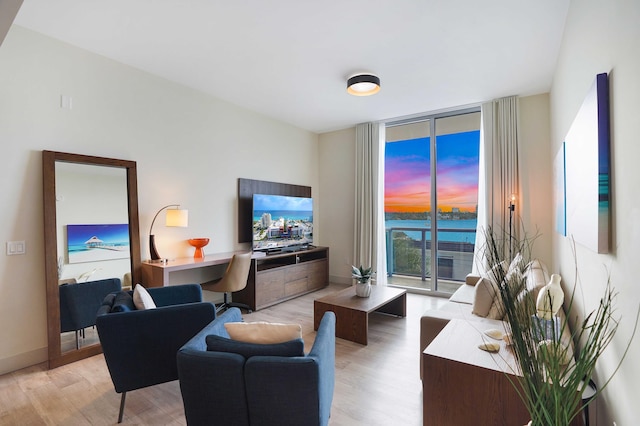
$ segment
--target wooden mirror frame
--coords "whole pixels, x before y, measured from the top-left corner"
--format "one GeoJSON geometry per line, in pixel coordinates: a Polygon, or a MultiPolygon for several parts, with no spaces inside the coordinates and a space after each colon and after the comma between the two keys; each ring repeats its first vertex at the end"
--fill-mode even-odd
{"type": "Polygon", "coordinates": [[[130,250],[132,282],[140,282],[141,276],[141,267],[137,183],[137,170],[135,161],[122,160],[67,153],[51,151],[43,151],[43,193],[45,265],[48,345],[48,368],[53,368],[101,353],[102,349],[99,343],[63,353],[61,351],[61,333],[58,272],[57,233],[56,210],[56,162],[63,162],[90,165],[116,167],[126,169],[128,209],[130,250]]]}

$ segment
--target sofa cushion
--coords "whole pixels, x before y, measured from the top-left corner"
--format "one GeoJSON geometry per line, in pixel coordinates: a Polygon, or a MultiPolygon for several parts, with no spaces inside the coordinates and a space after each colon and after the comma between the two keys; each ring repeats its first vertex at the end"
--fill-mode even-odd
{"type": "Polygon", "coordinates": [[[133,301],[135,306],[138,310],[155,309],[156,305],[153,300],[153,299],[147,290],[140,284],[136,284],[133,294],[133,301]]]}
{"type": "Polygon", "coordinates": [[[548,284],[549,280],[548,272],[546,267],[543,263],[536,259],[536,260],[530,262],[525,271],[526,281],[528,290],[533,291],[533,299],[537,300],[538,293],[541,288],[548,284]]]}
{"type": "Polygon", "coordinates": [[[475,286],[466,284],[462,284],[450,297],[449,300],[452,302],[469,304],[469,305],[473,304],[474,300],[475,291],[475,286]]]}
{"type": "Polygon", "coordinates": [[[122,291],[117,293],[115,297],[112,305],[111,312],[127,312],[131,311],[136,310],[132,297],[127,291],[122,291]]]}
{"type": "Polygon", "coordinates": [[[242,355],[247,359],[253,356],[271,356],[292,357],[304,355],[304,344],[303,339],[299,338],[279,343],[271,344],[260,344],[244,342],[231,339],[216,335],[208,335],[205,339],[208,351],[236,353],[242,355]]]}
{"type": "Polygon", "coordinates": [[[263,322],[229,322],[224,324],[226,330],[232,339],[244,342],[262,344],[271,344],[287,342],[296,339],[302,339],[301,325],[297,324],[286,324],[263,322]]]}
{"type": "Polygon", "coordinates": [[[547,285],[548,279],[548,275],[546,271],[546,266],[536,259],[528,264],[525,270],[524,275],[526,279],[525,282],[526,284],[524,289],[517,295],[517,302],[522,304],[526,303],[531,315],[535,314],[535,307],[538,295],[542,288],[547,285]]]}

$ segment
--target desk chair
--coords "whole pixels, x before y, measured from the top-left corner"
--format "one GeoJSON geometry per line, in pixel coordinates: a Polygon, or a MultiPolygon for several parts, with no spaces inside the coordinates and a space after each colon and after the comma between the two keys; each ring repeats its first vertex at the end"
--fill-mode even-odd
{"type": "Polygon", "coordinates": [[[240,303],[235,303],[229,300],[230,294],[241,290],[246,287],[251,263],[252,252],[238,254],[234,254],[230,262],[224,275],[221,279],[207,282],[202,284],[202,289],[215,292],[222,292],[224,295],[224,300],[222,304],[216,306],[216,313],[219,313],[231,307],[241,308],[246,309],[250,314],[252,311],[248,305],[240,303]]]}

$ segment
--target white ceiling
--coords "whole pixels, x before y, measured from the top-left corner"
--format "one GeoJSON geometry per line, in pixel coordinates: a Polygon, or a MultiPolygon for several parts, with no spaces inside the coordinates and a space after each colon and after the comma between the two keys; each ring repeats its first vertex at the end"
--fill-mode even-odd
{"type": "Polygon", "coordinates": [[[531,95],[549,91],[570,0],[328,0],[324,1],[292,0],[109,0],[25,0],[14,22],[19,25],[207,93],[230,102],[302,128],[319,133],[349,127],[362,122],[382,120],[467,105],[510,95],[531,95]],[[351,74],[364,71],[375,73],[381,78],[382,91],[371,97],[354,97],[346,93],[346,80],[351,74]]]}

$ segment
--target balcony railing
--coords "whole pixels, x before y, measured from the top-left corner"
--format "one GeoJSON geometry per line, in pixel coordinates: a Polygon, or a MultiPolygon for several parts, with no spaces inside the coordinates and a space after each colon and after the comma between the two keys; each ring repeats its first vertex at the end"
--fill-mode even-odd
{"type": "MultiPolygon", "coordinates": [[[[423,281],[431,278],[431,227],[419,228],[391,227],[386,229],[387,269],[388,276],[398,275],[418,277],[423,281]],[[419,233],[420,239],[414,237],[419,233]]],[[[437,228],[438,236],[438,245],[437,249],[438,261],[438,278],[453,281],[464,281],[466,275],[472,271],[476,229],[462,228],[437,228]]]]}

